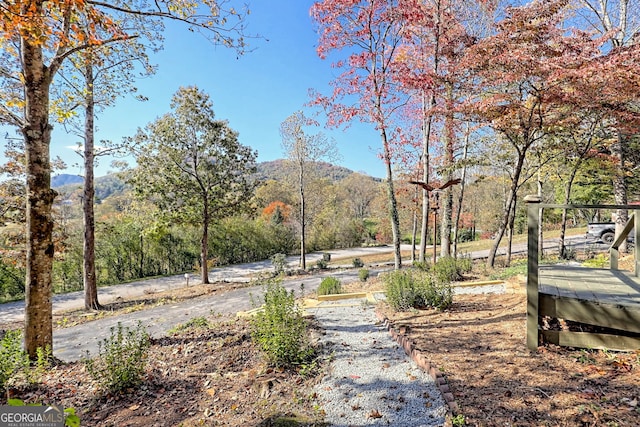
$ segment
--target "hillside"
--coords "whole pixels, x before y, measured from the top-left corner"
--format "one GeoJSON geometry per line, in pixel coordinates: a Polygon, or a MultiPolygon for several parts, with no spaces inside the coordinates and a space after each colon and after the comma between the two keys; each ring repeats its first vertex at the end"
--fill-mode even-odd
{"type": "MultiPolygon", "coordinates": [[[[279,159],[278,160],[262,162],[257,165],[258,170],[257,175],[258,179],[263,180],[272,179],[278,181],[285,179],[286,177],[290,175],[290,168],[287,164],[287,160],[279,159]]],[[[327,178],[333,181],[339,181],[345,178],[354,172],[350,169],[325,162],[317,162],[318,171],[321,178],[327,178]]]]}
{"type": "Polygon", "coordinates": [[[65,174],[62,174],[51,177],[51,187],[54,188],[62,187],[68,185],[77,184],[81,184],[84,180],[82,176],[78,175],[65,174]]]}
{"type": "MultiPolygon", "coordinates": [[[[95,178],[96,201],[103,200],[113,195],[121,195],[126,189],[126,184],[116,173],[95,178]]],[[[258,163],[256,176],[260,181],[273,180],[280,181],[285,179],[291,173],[286,164],[286,160],[277,160],[258,163]]],[[[83,183],[83,177],[77,175],[61,174],[52,178],[52,186],[65,199],[80,191],[83,183]]],[[[325,162],[319,162],[318,165],[319,174],[321,178],[327,178],[332,181],[339,181],[345,178],[354,172],[347,168],[335,165],[325,162]]]]}

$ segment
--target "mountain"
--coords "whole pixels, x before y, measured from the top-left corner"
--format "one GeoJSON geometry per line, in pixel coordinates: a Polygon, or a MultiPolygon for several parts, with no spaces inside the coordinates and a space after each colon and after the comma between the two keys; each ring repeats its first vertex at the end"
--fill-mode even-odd
{"type": "MultiPolygon", "coordinates": [[[[278,181],[283,180],[291,174],[291,168],[287,163],[289,161],[282,159],[277,160],[262,162],[257,165],[257,175],[258,179],[263,180],[272,179],[278,181]]],[[[316,165],[320,178],[327,178],[333,181],[339,181],[345,178],[354,172],[350,169],[325,162],[317,162],[316,165]]]]}
{"type": "Polygon", "coordinates": [[[84,182],[84,177],[77,175],[65,174],[62,174],[51,177],[51,187],[54,188],[60,187],[71,184],[80,184],[84,182]]]}
{"type": "MultiPolygon", "coordinates": [[[[95,186],[96,200],[103,200],[113,195],[120,195],[127,190],[127,186],[117,173],[95,178],[95,186]]],[[[278,181],[283,180],[291,174],[291,169],[287,165],[287,161],[282,159],[258,163],[256,176],[259,180],[264,181],[272,179],[278,181]]],[[[81,190],[82,184],[84,180],[82,176],[65,174],[61,174],[52,178],[52,187],[65,198],[69,198],[73,194],[78,195],[81,190]]],[[[340,181],[354,172],[349,169],[324,162],[318,162],[317,165],[320,177],[329,179],[332,181],[340,181]]]]}

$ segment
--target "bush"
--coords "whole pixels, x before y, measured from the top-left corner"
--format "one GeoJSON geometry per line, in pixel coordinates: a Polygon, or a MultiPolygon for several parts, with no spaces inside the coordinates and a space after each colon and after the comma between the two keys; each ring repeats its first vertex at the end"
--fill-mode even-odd
{"type": "Polygon", "coordinates": [[[22,348],[22,334],[18,331],[7,331],[0,341],[0,390],[4,390],[17,373],[26,371],[29,366],[29,358],[27,354],[22,348]]]}
{"type": "Polygon", "coordinates": [[[439,258],[432,268],[432,270],[438,280],[442,283],[447,283],[460,280],[463,276],[463,273],[467,273],[471,271],[472,266],[472,262],[470,258],[466,257],[459,258],[457,259],[450,256],[439,258]]]}
{"type": "Polygon", "coordinates": [[[353,267],[356,268],[360,268],[364,266],[364,262],[359,258],[354,258],[353,261],[353,267]]]}
{"type": "Polygon", "coordinates": [[[88,358],[84,360],[85,365],[90,376],[96,381],[103,390],[114,392],[137,386],[142,382],[147,363],[150,337],[140,322],[135,329],[124,327],[119,321],[116,327],[112,327],[110,336],[99,342],[98,356],[92,360],[88,358]]]}
{"type": "Polygon", "coordinates": [[[303,316],[302,309],[296,304],[293,291],[289,292],[276,280],[269,280],[265,286],[264,297],[264,309],[252,319],[252,337],[265,355],[269,363],[277,367],[289,367],[301,365],[310,360],[313,355],[313,350],[308,343],[306,331],[306,322],[303,316]]]}
{"type": "Polygon", "coordinates": [[[286,255],[282,253],[276,253],[278,254],[274,254],[271,258],[272,266],[273,264],[275,274],[278,275],[283,274],[285,271],[286,265],[287,267],[286,255]]]}
{"type": "Polygon", "coordinates": [[[328,265],[327,261],[323,259],[321,259],[316,262],[316,266],[320,269],[325,270],[323,269],[327,269],[328,265]]]}
{"type": "Polygon", "coordinates": [[[368,269],[363,268],[359,270],[359,277],[360,281],[365,282],[366,282],[369,277],[370,274],[368,269]]]}
{"type": "Polygon", "coordinates": [[[404,311],[414,308],[422,308],[431,307],[440,309],[444,309],[451,305],[453,292],[449,283],[442,283],[437,281],[431,274],[423,272],[413,272],[406,270],[397,270],[383,275],[383,282],[385,286],[387,301],[395,311],[404,311]]]}
{"type": "Polygon", "coordinates": [[[322,279],[317,291],[318,295],[323,295],[338,294],[342,293],[341,284],[340,280],[334,277],[326,277],[322,279]]]}
{"type": "Polygon", "coordinates": [[[414,260],[412,265],[416,268],[423,271],[427,271],[430,270],[431,266],[428,260],[421,261],[417,261],[417,259],[415,262],[414,260]]]}

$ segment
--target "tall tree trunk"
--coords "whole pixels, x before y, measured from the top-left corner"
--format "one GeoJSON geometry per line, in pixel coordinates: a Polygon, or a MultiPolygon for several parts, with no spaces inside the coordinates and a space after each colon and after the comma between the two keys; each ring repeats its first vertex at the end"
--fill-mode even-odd
{"type": "Polygon", "coordinates": [[[304,159],[301,158],[299,165],[299,184],[300,206],[300,221],[301,225],[300,248],[300,268],[306,271],[306,249],[305,251],[306,243],[305,235],[306,233],[306,207],[305,203],[304,180],[304,159]]]}
{"type": "Polygon", "coordinates": [[[507,197],[507,201],[500,227],[494,240],[487,259],[487,265],[492,268],[494,267],[496,255],[501,241],[510,223],[512,209],[515,209],[515,204],[519,187],[519,181],[524,163],[526,150],[520,150],[512,179],[509,193],[507,197]]]}
{"type": "MultiPolygon", "coordinates": [[[[445,155],[444,162],[444,181],[447,182],[453,178],[454,154],[454,145],[455,135],[453,111],[453,87],[451,83],[446,83],[446,105],[447,107],[445,117],[444,140],[445,155]]],[[[450,187],[445,190],[441,220],[441,257],[451,256],[451,240],[453,207],[453,188],[450,187]]]]}
{"type": "Polygon", "coordinates": [[[202,228],[203,228],[201,239],[201,278],[202,284],[209,284],[208,263],[208,230],[210,219],[209,207],[207,202],[208,198],[206,195],[202,198],[204,203],[202,228]]]}
{"type": "MultiPolygon", "coordinates": [[[[27,198],[26,221],[27,244],[25,306],[25,335],[24,342],[25,350],[32,359],[37,358],[37,348],[52,348],[52,268],[54,255],[52,205],[56,194],[51,188],[50,146],[52,127],[49,122],[49,89],[51,81],[50,70],[44,65],[41,47],[22,37],[21,42],[21,52],[24,72],[25,90],[25,112],[26,124],[21,130],[24,137],[27,174],[27,198]]],[[[37,5],[42,10],[40,1],[37,5]]]]}
{"type": "MultiPolygon", "coordinates": [[[[427,112],[428,108],[434,107],[436,102],[434,93],[431,94],[428,104],[423,90],[422,97],[423,118],[422,133],[422,152],[421,156],[422,160],[422,181],[428,184],[430,179],[430,136],[431,134],[433,115],[427,112]]],[[[428,190],[422,189],[422,214],[421,233],[419,255],[419,261],[424,262],[426,258],[426,249],[428,233],[430,206],[430,196],[428,190]]]]}
{"type": "Polygon", "coordinates": [[[453,250],[453,256],[457,258],[457,246],[459,235],[460,220],[462,213],[464,197],[466,176],[467,174],[467,166],[466,161],[468,157],[468,153],[470,140],[470,127],[468,124],[465,135],[465,141],[463,151],[463,165],[461,177],[460,190],[457,205],[457,209],[454,220],[453,250]]]}
{"type": "Polygon", "coordinates": [[[415,186],[414,193],[414,199],[416,202],[415,209],[412,216],[412,241],[411,256],[411,260],[412,264],[416,262],[416,245],[418,226],[418,213],[417,215],[419,204],[418,202],[419,190],[418,186],[415,186]]]}
{"type": "Polygon", "coordinates": [[[397,206],[397,200],[395,194],[392,167],[392,158],[388,140],[385,128],[382,125],[380,131],[384,152],[384,159],[386,167],[386,174],[389,212],[391,221],[393,243],[394,247],[394,266],[396,270],[400,269],[402,265],[400,239],[400,233],[399,216],[397,206]]]}
{"type": "Polygon", "coordinates": [[[84,228],[83,251],[83,271],[84,301],[86,310],[97,310],[102,308],[98,300],[97,282],[95,264],[95,226],[94,203],[95,194],[94,185],[94,108],[95,104],[94,97],[94,84],[93,67],[90,60],[85,69],[86,92],[85,97],[85,125],[84,148],[84,164],[85,176],[83,194],[83,212],[84,228]]]}

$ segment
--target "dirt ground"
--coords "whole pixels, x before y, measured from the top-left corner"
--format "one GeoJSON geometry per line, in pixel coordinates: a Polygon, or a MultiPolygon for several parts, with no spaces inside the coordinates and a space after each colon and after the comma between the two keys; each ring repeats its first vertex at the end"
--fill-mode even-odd
{"type": "MultiPolygon", "coordinates": [[[[640,426],[640,352],[628,353],[576,350],[547,346],[532,353],[526,349],[524,277],[510,281],[509,293],[502,295],[462,295],[454,297],[454,304],[447,311],[423,310],[395,313],[384,307],[380,307],[396,328],[403,326],[419,351],[444,374],[459,409],[454,415],[457,425],[480,426],[640,426]]],[[[83,426],[132,426],[321,426],[322,415],[310,390],[317,381],[322,361],[316,370],[304,373],[273,370],[265,365],[259,352],[251,342],[248,322],[236,318],[210,317],[205,325],[193,326],[153,341],[145,380],[140,388],[116,394],[102,393],[91,379],[81,362],[57,366],[44,375],[39,385],[11,390],[12,396],[30,402],[52,403],[77,410],[83,426]]],[[[161,294],[146,297],[143,301],[121,301],[110,307],[112,316],[123,310],[142,309],[146,305],[197,297],[213,292],[209,287],[192,287],[169,295],[161,294]]],[[[80,311],[58,317],[57,328],[88,320],[80,311]]],[[[366,287],[375,288],[379,285],[369,281],[366,287]]],[[[353,285],[346,290],[355,291],[357,286],[353,285]]]]}
{"type": "Polygon", "coordinates": [[[397,313],[385,308],[381,309],[397,329],[403,327],[417,349],[443,373],[459,408],[456,414],[459,420],[464,419],[467,426],[550,426],[583,427],[590,426],[631,427],[640,426],[640,352],[628,353],[571,349],[547,345],[532,353],[526,348],[526,296],[524,290],[525,277],[519,277],[509,281],[508,293],[501,295],[460,295],[455,297],[453,305],[445,311],[421,310],[397,313]]]}

